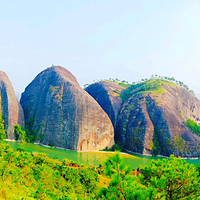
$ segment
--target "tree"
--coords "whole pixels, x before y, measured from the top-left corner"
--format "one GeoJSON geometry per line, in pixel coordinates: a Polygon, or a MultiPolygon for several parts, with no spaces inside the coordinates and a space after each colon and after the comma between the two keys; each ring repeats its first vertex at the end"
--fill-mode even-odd
{"type": "Polygon", "coordinates": [[[141,179],[142,184],[143,184],[150,188],[153,188],[154,191],[157,191],[157,195],[158,199],[170,199],[168,200],[176,199],[197,199],[199,196],[199,188],[200,180],[198,176],[199,174],[194,165],[188,163],[180,158],[181,157],[177,158],[173,155],[171,155],[169,159],[155,160],[151,162],[151,164],[146,167],[142,170],[141,169],[142,174],[141,179]]]}
{"type": "Polygon", "coordinates": [[[24,131],[20,125],[15,125],[14,127],[14,131],[15,139],[18,140],[20,139],[21,141],[25,141],[26,135],[25,129],[24,131]]]}
{"type": "Polygon", "coordinates": [[[2,112],[0,112],[0,140],[2,140],[6,138],[6,133],[4,124],[4,120],[2,116],[2,112]]]}
{"type": "Polygon", "coordinates": [[[181,155],[184,154],[189,153],[189,148],[186,141],[184,140],[179,136],[175,136],[173,137],[174,143],[174,149],[177,155],[181,155]]]}
{"type": "Polygon", "coordinates": [[[108,187],[106,187],[102,188],[99,194],[99,198],[97,199],[113,199],[111,200],[118,199],[128,200],[137,199],[146,200],[150,196],[149,193],[148,188],[144,186],[139,182],[139,178],[136,176],[134,176],[131,170],[128,166],[125,166],[121,157],[119,153],[115,153],[115,155],[107,159],[105,163],[105,174],[111,179],[109,184],[108,187]]]}

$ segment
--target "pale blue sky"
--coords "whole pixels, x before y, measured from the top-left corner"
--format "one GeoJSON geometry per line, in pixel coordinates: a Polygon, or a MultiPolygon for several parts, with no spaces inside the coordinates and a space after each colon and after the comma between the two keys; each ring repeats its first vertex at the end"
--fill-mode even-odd
{"type": "Polygon", "coordinates": [[[17,93],[22,92],[24,89],[38,73],[52,64],[64,66],[74,74],[82,86],[95,80],[107,78],[116,78],[133,82],[148,77],[154,74],[173,77],[184,82],[197,93],[200,93],[200,0],[137,0],[50,0],[46,1],[38,0],[0,0],[0,70],[5,71],[13,83],[14,88],[17,93]]]}

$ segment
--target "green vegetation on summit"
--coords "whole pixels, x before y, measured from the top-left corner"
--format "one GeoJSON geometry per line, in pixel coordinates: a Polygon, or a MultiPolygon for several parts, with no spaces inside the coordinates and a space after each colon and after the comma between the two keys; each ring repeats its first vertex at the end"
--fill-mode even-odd
{"type": "Polygon", "coordinates": [[[128,100],[132,95],[144,94],[149,93],[162,94],[168,91],[162,86],[167,85],[172,87],[176,87],[177,85],[171,82],[161,79],[151,79],[149,80],[144,81],[146,82],[137,83],[139,84],[130,85],[121,95],[121,97],[124,102],[128,100]]]}
{"type": "Polygon", "coordinates": [[[196,125],[198,124],[193,121],[194,120],[189,119],[185,121],[185,125],[194,133],[198,135],[200,135],[200,126],[196,125]]]}
{"type": "MultiPolygon", "coordinates": [[[[194,132],[187,128],[185,122],[188,119],[193,120],[195,123],[200,124],[200,101],[193,95],[194,93],[189,87],[180,81],[175,80],[174,78],[162,77],[156,75],[148,79],[143,79],[138,82],[130,84],[124,80],[124,84],[128,85],[118,94],[122,101],[118,105],[117,115],[115,118],[115,142],[120,145],[123,145],[123,148],[137,153],[170,156],[170,154],[174,154],[177,156],[186,156],[199,157],[200,152],[198,147],[200,143],[200,138],[194,136],[194,132]],[[183,145],[187,148],[182,148],[183,145]]],[[[110,113],[114,108],[116,104],[116,96],[114,102],[109,88],[104,86],[106,84],[113,88],[112,84],[119,85],[122,81],[109,79],[111,80],[102,81],[95,83],[86,88],[90,95],[92,95],[110,117],[110,113]],[[100,89],[97,85],[103,86],[104,92],[102,93],[100,89]],[[105,103],[105,99],[108,99],[107,103],[105,103]]]]}
{"type": "Polygon", "coordinates": [[[90,85],[84,90],[82,89],[74,76],[65,68],[58,66],[53,66],[41,72],[36,77],[26,88],[20,100],[23,110],[17,100],[10,82],[5,73],[0,72],[0,99],[2,116],[4,121],[5,133],[1,132],[1,137],[5,139],[5,135],[9,139],[32,142],[36,142],[48,145],[81,151],[90,150],[113,149],[117,146],[112,147],[114,143],[122,149],[147,155],[159,155],[170,156],[170,154],[175,154],[175,156],[200,157],[200,135],[199,131],[200,119],[200,101],[194,96],[194,92],[185,84],[172,78],[154,75],[149,79],[143,79],[138,82],[134,82],[130,83],[124,80],[114,79],[102,80],[90,85]],[[25,115],[25,125],[24,118],[23,111],[25,115]]]}

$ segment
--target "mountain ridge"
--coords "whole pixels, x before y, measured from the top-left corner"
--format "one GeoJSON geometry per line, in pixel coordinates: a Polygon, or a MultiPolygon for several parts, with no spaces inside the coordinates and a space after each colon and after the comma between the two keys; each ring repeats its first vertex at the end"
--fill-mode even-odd
{"type": "MultiPolygon", "coordinates": [[[[122,143],[125,149],[146,155],[157,154],[168,156],[173,153],[179,155],[186,156],[198,156],[195,150],[200,141],[200,137],[191,132],[184,124],[187,119],[190,119],[200,125],[200,101],[187,89],[174,83],[160,79],[150,79],[137,84],[134,84],[128,87],[120,96],[123,101],[123,103],[118,116],[117,124],[115,128],[115,141],[118,143],[122,143]],[[190,153],[183,150],[179,151],[175,147],[177,140],[180,144],[183,140],[185,146],[188,146],[190,153]]],[[[102,95],[102,99],[107,98],[102,95]]],[[[99,102],[101,100],[95,99],[99,102]]],[[[93,87],[91,84],[89,87],[93,87]]],[[[95,96],[91,93],[92,96],[95,96]]]]}
{"type": "Polygon", "coordinates": [[[37,75],[35,79],[26,87],[25,91],[22,95],[20,102],[24,110],[26,125],[30,132],[34,133],[34,140],[43,144],[48,144],[56,146],[79,151],[90,150],[97,150],[112,146],[114,143],[114,133],[112,124],[108,116],[93,98],[81,88],[76,79],[67,69],[59,66],[54,66],[49,68],[48,68],[37,75]]]}
{"type": "Polygon", "coordinates": [[[1,104],[0,109],[2,113],[5,123],[5,129],[7,133],[7,137],[10,139],[14,139],[14,125],[21,124],[19,125],[24,126],[24,116],[23,111],[15,95],[13,87],[11,82],[5,72],[1,71],[0,72],[0,100],[1,104]]]}

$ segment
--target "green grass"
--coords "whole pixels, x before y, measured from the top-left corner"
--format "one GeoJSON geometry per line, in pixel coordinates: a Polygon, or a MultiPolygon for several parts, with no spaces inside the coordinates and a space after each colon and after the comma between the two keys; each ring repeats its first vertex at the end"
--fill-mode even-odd
{"type": "Polygon", "coordinates": [[[139,95],[145,94],[152,93],[160,95],[165,93],[168,91],[162,86],[166,85],[172,87],[181,87],[176,84],[165,80],[159,79],[152,79],[136,84],[128,86],[128,87],[120,96],[123,101],[127,101],[133,94],[141,94],[139,95]]]}
{"type": "Polygon", "coordinates": [[[185,125],[189,128],[190,131],[198,135],[200,135],[200,126],[196,125],[198,124],[193,121],[194,120],[189,119],[185,121],[185,125]]]}

